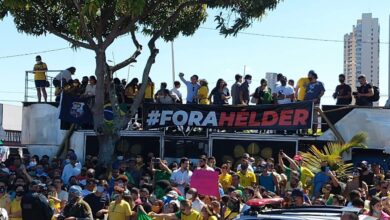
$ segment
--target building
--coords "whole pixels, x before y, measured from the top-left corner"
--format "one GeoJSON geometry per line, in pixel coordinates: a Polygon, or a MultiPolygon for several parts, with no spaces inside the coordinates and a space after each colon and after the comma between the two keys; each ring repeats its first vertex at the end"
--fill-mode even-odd
{"type": "Polygon", "coordinates": [[[352,86],[353,91],[359,85],[357,77],[361,74],[366,75],[367,81],[377,86],[379,85],[379,38],[380,30],[378,18],[372,18],[372,13],[363,13],[362,18],[357,21],[357,25],[353,27],[353,31],[344,36],[344,73],[346,76],[346,83],[352,86]]]}
{"type": "Polygon", "coordinates": [[[20,139],[21,135],[22,117],[22,106],[6,105],[0,103],[0,161],[4,161],[10,153],[14,153],[19,152],[21,155],[22,147],[20,139]]]}
{"type": "MultiPolygon", "coordinates": [[[[389,47],[389,59],[388,63],[389,67],[388,72],[388,97],[387,101],[385,105],[386,107],[390,107],[390,44],[389,47]]],[[[389,24],[389,34],[390,32],[390,22],[389,24]]],[[[390,41],[390,33],[389,35],[389,43],[390,41]]],[[[390,15],[389,17],[389,23],[390,21],[390,15]]]]}
{"type": "Polygon", "coordinates": [[[277,80],[277,74],[279,73],[267,72],[266,73],[266,79],[268,83],[268,87],[271,88],[272,91],[275,91],[275,87],[277,80]]]}

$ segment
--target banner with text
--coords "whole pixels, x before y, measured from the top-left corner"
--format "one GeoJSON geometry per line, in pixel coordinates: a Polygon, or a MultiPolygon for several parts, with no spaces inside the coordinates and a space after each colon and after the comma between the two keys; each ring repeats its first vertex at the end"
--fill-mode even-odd
{"type": "Polygon", "coordinates": [[[177,104],[170,105],[158,104],[144,104],[144,118],[144,128],[154,128],[174,126],[206,127],[211,128],[221,128],[250,129],[279,130],[291,130],[312,128],[313,102],[298,102],[297,103],[274,105],[235,106],[204,105],[188,104],[183,105],[177,104]]]}

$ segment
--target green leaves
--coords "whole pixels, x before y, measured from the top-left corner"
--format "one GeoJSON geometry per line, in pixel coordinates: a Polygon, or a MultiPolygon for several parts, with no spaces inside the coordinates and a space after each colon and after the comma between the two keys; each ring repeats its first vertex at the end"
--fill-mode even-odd
{"type": "Polygon", "coordinates": [[[72,0],[0,0],[0,19],[10,13],[13,17],[18,30],[25,33],[39,36],[48,32],[60,34],[62,38],[69,41],[76,40],[88,44],[94,43],[86,36],[91,36],[95,42],[102,43],[109,38],[106,48],[119,36],[128,33],[132,30],[140,31],[146,35],[152,36],[158,32],[165,41],[171,41],[181,34],[185,36],[191,36],[205,22],[208,15],[206,10],[221,10],[221,12],[215,19],[217,29],[226,36],[231,35],[235,36],[239,31],[248,27],[256,20],[261,18],[268,10],[274,9],[280,0],[165,0],[77,0],[77,4],[72,0]],[[80,20],[84,20],[85,26],[81,24],[80,20]],[[178,15],[171,19],[173,14],[178,15]]]}
{"type": "Polygon", "coordinates": [[[144,0],[117,0],[116,9],[119,15],[124,16],[128,16],[135,17],[141,15],[141,14],[143,11],[146,4],[146,1],[144,0]]]}
{"type": "Polygon", "coordinates": [[[351,167],[352,169],[352,164],[344,164],[344,161],[342,159],[342,154],[352,148],[363,148],[363,149],[367,148],[366,144],[367,138],[367,134],[362,132],[355,135],[349,142],[345,144],[337,143],[330,143],[326,146],[324,146],[322,152],[315,146],[311,146],[308,152],[301,152],[304,162],[303,166],[305,166],[314,172],[319,172],[320,165],[321,161],[327,161],[330,167],[338,173],[338,175],[345,174],[351,167]]]}

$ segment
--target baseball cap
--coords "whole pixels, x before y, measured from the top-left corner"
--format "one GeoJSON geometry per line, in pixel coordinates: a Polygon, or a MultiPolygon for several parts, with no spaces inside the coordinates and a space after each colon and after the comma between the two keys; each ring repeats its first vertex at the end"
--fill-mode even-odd
{"type": "Polygon", "coordinates": [[[242,157],[245,158],[249,158],[250,156],[248,153],[244,153],[242,157]]]}
{"type": "Polygon", "coordinates": [[[41,180],[35,179],[31,181],[30,185],[33,186],[42,184],[42,182],[40,181],[41,180]]]}
{"type": "Polygon", "coordinates": [[[298,155],[295,155],[293,159],[296,161],[302,161],[303,159],[303,157],[297,154],[298,155]]]}
{"type": "Polygon", "coordinates": [[[82,196],[82,189],[81,187],[77,185],[74,185],[70,187],[69,192],[70,193],[72,193],[78,196],[82,196]]]}
{"type": "Polygon", "coordinates": [[[178,198],[178,196],[179,196],[177,192],[173,190],[172,190],[168,192],[167,195],[169,197],[174,198],[178,198]]]}

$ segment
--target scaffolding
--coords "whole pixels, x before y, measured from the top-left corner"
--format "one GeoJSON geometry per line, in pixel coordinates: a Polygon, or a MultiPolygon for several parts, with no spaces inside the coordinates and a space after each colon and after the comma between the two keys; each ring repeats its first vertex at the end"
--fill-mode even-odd
{"type": "MultiPolygon", "coordinates": [[[[25,93],[24,102],[36,102],[38,101],[34,77],[34,71],[25,71],[25,93]]],[[[46,80],[49,82],[50,86],[46,88],[48,102],[54,102],[55,100],[55,88],[52,83],[56,75],[62,71],[63,70],[47,70],[46,73],[46,80]]]]}

